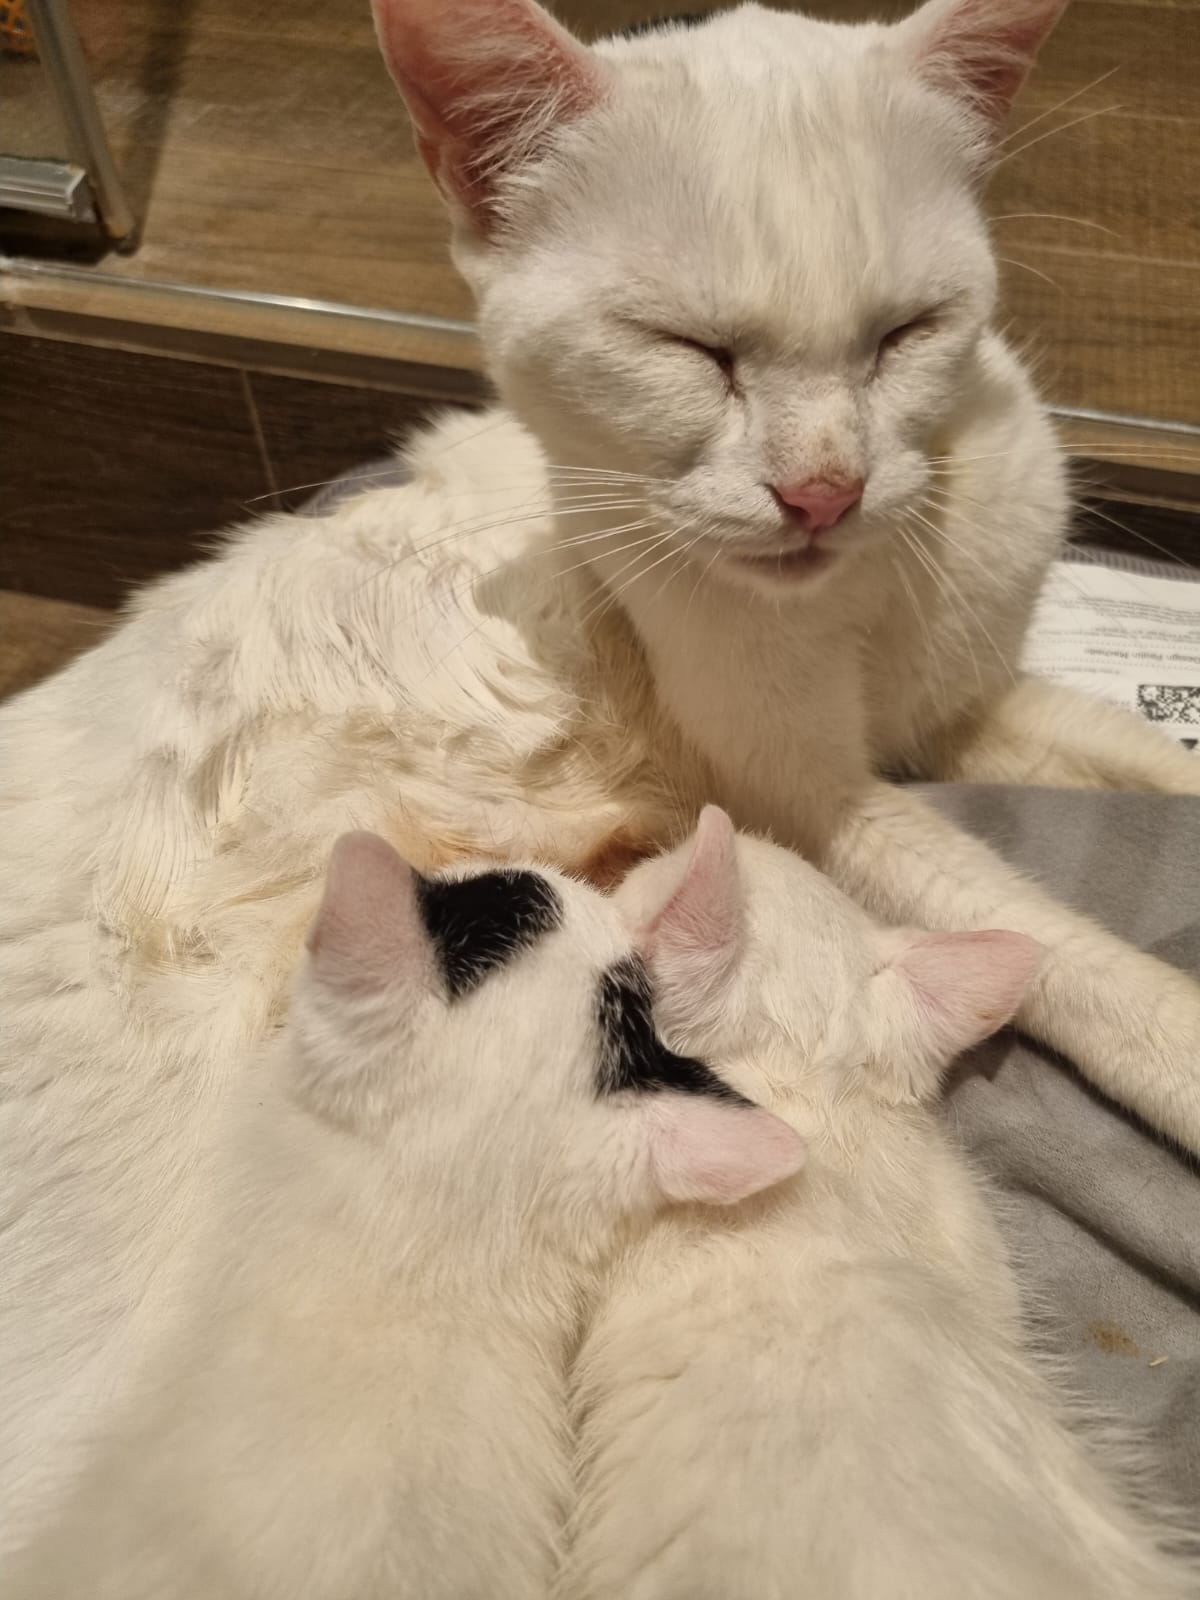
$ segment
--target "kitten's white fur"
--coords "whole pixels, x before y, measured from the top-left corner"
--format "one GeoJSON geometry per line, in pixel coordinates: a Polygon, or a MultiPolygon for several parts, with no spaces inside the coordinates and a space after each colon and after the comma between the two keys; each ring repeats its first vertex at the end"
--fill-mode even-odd
{"type": "MultiPolygon", "coordinates": [[[[1010,935],[914,938],[881,929],[792,854],[728,833],[707,814],[688,878],[645,938],[662,995],[658,1016],[675,1048],[706,1053],[723,1075],[803,1130],[813,1155],[802,1175],[729,1218],[682,1213],[664,1219],[623,1257],[577,1360],[580,1485],[573,1547],[559,1592],[567,1600],[789,1600],[800,1594],[849,1600],[1161,1600],[1195,1594],[1200,1571],[1167,1552],[1169,1537],[1120,1475],[1129,1451],[1070,1431],[1061,1405],[1024,1350],[1016,1289],[984,1193],[931,1106],[948,1055],[999,1022],[1032,970],[1010,935]],[[707,1005],[694,1002],[701,972],[707,1005]]],[[[691,847],[636,871],[617,897],[635,910],[662,903],[664,874],[682,875],[691,847]]]]}
{"type": "Polygon", "coordinates": [[[330,841],[347,827],[375,828],[423,868],[477,853],[601,870],[627,847],[674,840],[711,794],[785,841],[809,845],[852,891],[890,921],[1025,927],[1054,951],[1021,1020],[1072,1055],[1097,1083],[1200,1152],[1200,991],[1056,906],[877,774],[896,766],[933,776],[1115,784],[1193,792],[1197,768],[1146,727],[1051,687],[1009,678],[1035,589],[1060,537],[1065,494],[1047,424],[1016,361],[984,326],[993,270],[969,187],[988,134],[987,110],[928,87],[973,59],[1024,64],[1056,5],[940,1],[903,35],[826,27],[748,7],[707,27],[582,54],[526,0],[392,0],[379,8],[399,77],[404,41],[420,54],[427,154],[452,193],[461,134],[470,204],[511,207],[504,237],[457,204],[457,255],[480,289],[483,327],[501,385],[547,450],[510,413],[450,418],[412,447],[413,484],[361,494],[327,518],[269,518],[245,529],[218,559],[148,590],[117,635],[55,679],[0,709],[0,1396],[0,1551],[29,1537],[85,1463],[170,1292],[176,1242],[200,1208],[226,1090],[279,1014],[330,841]],[[656,538],[703,505],[724,510],[694,530],[726,542],[777,537],[763,477],[821,461],[860,449],[884,508],[847,526],[859,542],[816,586],[778,595],[689,569],[674,545],[616,547],[626,538],[656,538]],[[889,387],[860,404],[844,377],[848,284],[901,296],[954,270],[968,281],[944,351],[899,348],[889,387]],[[687,317],[673,332],[725,337],[725,315],[762,337],[747,412],[733,411],[704,358],[612,321],[629,300],[640,314],[687,317]],[[946,472],[925,514],[937,578],[894,535],[889,505],[926,470],[946,472]],[[478,61],[471,106],[429,110],[466,40],[478,61]],[[924,49],[922,29],[974,19],[956,54],[924,49]],[[603,119],[577,118],[595,71],[607,75],[603,119]],[[584,563],[596,562],[633,618],[637,637],[584,563]],[[1002,42],[1014,16],[1031,37],[1002,42]]]}
{"type": "Polygon", "coordinates": [[[716,1182],[725,1201],[796,1171],[804,1146],[777,1118],[747,1106],[677,1092],[597,1094],[601,1047],[596,994],[600,974],[631,952],[628,932],[613,902],[554,873],[543,874],[563,905],[562,924],[485,976],[477,988],[448,1001],[420,915],[413,872],[378,837],[356,833],[339,842],[285,1032],[234,1090],[211,1211],[178,1293],[134,1398],[108,1425],[96,1459],[62,1513],[4,1575],[4,1594],[35,1600],[533,1600],[546,1593],[558,1562],[567,1500],[566,1364],[596,1272],[618,1235],[645,1221],[681,1186],[694,1199],[716,1182]]]}

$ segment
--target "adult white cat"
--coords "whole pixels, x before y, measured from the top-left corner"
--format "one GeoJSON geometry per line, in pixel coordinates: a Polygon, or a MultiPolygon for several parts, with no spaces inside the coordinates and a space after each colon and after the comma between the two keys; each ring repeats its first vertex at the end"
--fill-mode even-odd
{"type": "Polygon", "coordinates": [[[1181,748],[1131,718],[1015,672],[1036,590],[1063,536],[1067,507],[1063,468],[1049,425],[1018,362],[992,330],[996,267],[978,200],[1011,100],[1066,0],[933,0],[900,26],[833,26],[747,4],[704,23],[583,49],[530,0],[374,0],[384,51],[455,222],[455,260],[474,288],[492,371],[506,400],[557,462],[624,475],[622,523],[652,530],[633,550],[604,505],[581,511],[552,477],[562,530],[594,532],[588,559],[632,619],[661,707],[710,766],[716,792],[740,823],[803,849],[885,919],[934,926],[1004,925],[1033,933],[1053,952],[1019,1015],[1023,1026],[1069,1053],[1099,1086],[1196,1150],[1200,1131],[1200,990],[1059,910],[879,773],[900,770],[938,778],[1100,784],[1200,793],[1200,769],[1181,748]]]}
{"type": "Polygon", "coordinates": [[[722,813],[706,811],[696,843],[636,871],[617,896],[636,919],[657,990],[656,1016],[675,1048],[704,1054],[720,1074],[803,1130],[812,1157],[802,1176],[728,1217],[691,1211],[665,1217],[623,1257],[578,1358],[581,1480],[574,1543],[559,1593],[576,1600],[1001,1600],[1180,1600],[1200,1589],[1200,1570],[1168,1552],[1163,1525],[1138,1505],[1101,1439],[1085,1448],[1023,1348],[1016,1290],[983,1193],[931,1107],[948,1060],[1010,1016],[1041,955],[1033,941],[1001,932],[929,935],[881,929],[796,856],[735,834],[722,813]]]}
{"type": "Polygon", "coordinates": [[[83,1467],[170,1292],[176,1242],[197,1212],[226,1090],[279,1015],[331,841],[348,827],[373,828],[423,868],[478,853],[601,871],[625,850],[675,839],[709,798],[815,852],[852,892],[897,922],[1023,927],[1053,949],[1020,1020],[1069,1052],[1098,1083],[1200,1152],[1200,994],[1191,983],[1062,912],[877,774],[893,767],[950,775],[1195,787],[1186,758],[1132,720],[1008,675],[1040,576],[1061,534],[1061,465],[1023,374],[988,328],[994,269],[975,194],[995,124],[1058,4],[940,0],[897,30],[830,28],[750,7],[702,27],[582,50],[527,0],[390,0],[378,12],[390,60],[417,114],[422,145],[456,213],[457,256],[480,292],[483,331],[502,390],[523,417],[452,418],[412,449],[412,486],[362,494],[325,518],[274,518],[246,529],[218,559],[148,591],[118,634],[56,679],[0,709],[0,1542],[24,1542],[83,1467]],[[800,548],[858,476],[826,492],[842,468],[865,479],[861,502],[820,537],[848,547],[834,556],[800,548]],[[585,564],[593,553],[638,633],[585,564]],[[686,343],[694,338],[731,348],[719,361],[686,343]],[[901,534],[927,539],[925,568],[901,534]]]}
{"type": "Polygon", "coordinates": [[[558,1561],[567,1500],[566,1363],[595,1274],[618,1237],[672,1200],[732,1202],[793,1174],[804,1156],[802,1139],[781,1120],[737,1097],[699,1062],[672,1055],[653,1035],[644,974],[613,902],[555,874],[513,870],[423,881],[377,836],[353,833],[339,840],[284,1034],[234,1091],[211,1221],[131,1413],[117,1418],[67,1510],[0,1578],[14,1600],[533,1600],[547,1592],[558,1561]]]}

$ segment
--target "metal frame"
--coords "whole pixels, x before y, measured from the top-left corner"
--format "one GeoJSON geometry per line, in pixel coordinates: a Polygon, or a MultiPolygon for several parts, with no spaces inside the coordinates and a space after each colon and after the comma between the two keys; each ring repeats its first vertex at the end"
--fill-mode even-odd
{"type": "MultiPolygon", "coordinates": [[[[137,226],[116,171],[80,44],[65,0],[26,0],[27,13],[38,49],[38,57],[45,70],[65,125],[71,159],[86,177],[94,206],[93,214],[110,238],[122,245],[133,243],[137,226]]],[[[60,188],[75,210],[66,205],[55,213],[83,220],[78,182],[72,185],[64,178],[60,188]]],[[[48,199],[47,173],[29,174],[30,163],[22,163],[25,178],[41,184],[43,200],[48,199]]],[[[51,210],[50,204],[29,206],[35,210],[51,210]]],[[[60,165],[53,163],[36,163],[41,167],[60,165]]],[[[55,181],[50,177],[48,187],[52,192],[55,181]]]]}
{"type": "Polygon", "coordinates": [[[96,215],[86,173],[82,168],[71,163],[46,159],[0,156],[0,205],[81,222],[95,222],[96,215]]]}

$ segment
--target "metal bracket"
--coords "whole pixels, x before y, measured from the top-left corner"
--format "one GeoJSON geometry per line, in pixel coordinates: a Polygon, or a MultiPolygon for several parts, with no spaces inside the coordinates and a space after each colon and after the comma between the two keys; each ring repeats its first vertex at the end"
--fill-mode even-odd
{"type": "Polygon", "coordinates": [[[87,176],[83,169],[70,163],[43,159],[0,156],[0,205],[83,223],[96,221],[96,213],[87,176]]]}

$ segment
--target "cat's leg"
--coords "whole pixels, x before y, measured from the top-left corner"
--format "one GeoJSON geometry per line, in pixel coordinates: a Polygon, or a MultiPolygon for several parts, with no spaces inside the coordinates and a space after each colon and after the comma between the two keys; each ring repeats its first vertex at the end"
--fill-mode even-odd
{"type": "Polygon", "coordinates": [[[1200,758],[1133,714],[1082,691],[1030,677],[1021,677],[1006,691],[930,741],[921,775],[937,780],[976,783],[1018,783],[1060,787],[1106,788],[1200,795],[1200,758]]]}
{"type": "Polygon", "coordinates": [[[1200,1156],[1200,986],[1179,971],[1131,947],[1083,917],[1058,904],[1034,884],[1020,877],[988,848],[939,816],[918,795],[878,781],[846,803],[821,855],[821,864],[849,894],[887,921],[950,929],[996,926],[1026,932],[1047,946],[1046,962],[1017,1018],[1020,1026],[1072,1060],[1091,1083],[1200,1156]]]}

